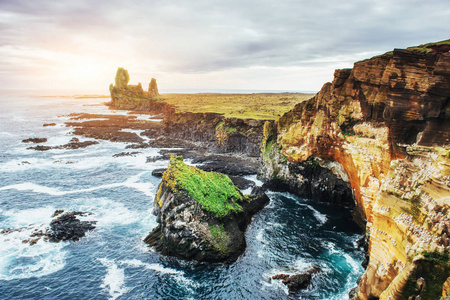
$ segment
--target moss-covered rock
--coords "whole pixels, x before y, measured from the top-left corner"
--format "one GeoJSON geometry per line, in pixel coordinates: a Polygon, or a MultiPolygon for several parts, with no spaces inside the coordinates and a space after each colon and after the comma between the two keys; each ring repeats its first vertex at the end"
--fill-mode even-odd
{"type": "Polygon", "coordinates": [[[245,230],[253,215],[263,207],[268,201],[267,195],[260,195],[244,196],[226,175],[214,172],[206,172],[184,163],[182,157],[171,156],[169,167],[164,174],[155,199],[155,208],[154,212],[157,216],[158,226],[148,235],[144,241],[153,246],[163,254],[202,261],[223,262],[232,262],[245,250],[245,230]]]}

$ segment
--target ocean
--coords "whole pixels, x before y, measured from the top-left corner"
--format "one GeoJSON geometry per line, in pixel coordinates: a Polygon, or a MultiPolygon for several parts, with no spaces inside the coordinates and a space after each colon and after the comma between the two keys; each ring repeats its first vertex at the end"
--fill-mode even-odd
{"type": "MultiPolygon", "coordinates": [[[[202,263],[163,256],[147,246],[143,240],[156,224],[156,217],[152,214],[153,202],[160,179],[151,175],[152,170],[166,166],[168,161],[146,162],[147,156],[156,156],[160,148],[139,149],[142,153],[135,156],[112,157],[124,151],[126,144],[100,140],[98,144],[77,150],[57,149],[42,152],[28,149],[32,144],[22,143],[23,138],[48,138],[47,146],[65,145],[73,137],[71,128],[63,126],[70,113],[127,114],[127,111],[113,111],[101,104],[109,99],[90,98],[76,99],[71,96],[76,92],[65,94],[39,91],[0,91],[0,230],[17,227],[22,230],[0,235],[0,299],[340,299],[348,299],[348,293],[362,273],[363,252],[356,249],[356,240],[361,237],[359,228],[350,220],[350,211],[343,208],[302,199],[287,193],[269,192],[270,203],[254,217],[246,232],[247,250],[237,261],[229,265],[202,263]],[[43,229],[50,223],[54,210],[85,211],[94,213],[82,219],[97,221],[97,227],[78,242],[49,243],[41,239],[34,245],[21,242],[37,229],[43,229]],[[268,277],[281,273],[294,274],[315,265],[321,267],[308,289],[294,294],[289,294],[287,288],[278,280],[269,281],[268,277]],[[57,123],[44,128],[44,123],[57,123]]],[[[254,176],[247,176],[252,180],[261,184],[254,176]]],[[[92,139],[77,137],[82,141],[92,139]]]]}

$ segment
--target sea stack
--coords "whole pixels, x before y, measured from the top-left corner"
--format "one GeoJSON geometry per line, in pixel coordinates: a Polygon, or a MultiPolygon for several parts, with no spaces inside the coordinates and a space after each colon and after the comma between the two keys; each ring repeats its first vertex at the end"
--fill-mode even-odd
{"type": "Polygon", "coordinates": [[[110,107],[116,109],[147,111],[157,114],[170,114],[174,112],[174,108],[165,102],[159,95],[156,79],[152,78],[149,84],[148,92],[144,91],[141,83],[134,85],[129,85],[130,77],[128,71],[120,66],[116,72],[115,83],[110,85],[111,100],[110,107]]]}
{"type": "Polygon", "coordinates": [[[261,209],[269,200],[265,194],[260,195],[244,196],[226,175],[214,172],[206,172],[194,167],[185,164],[182,157],[171,156],[168,169],[165,171],[156,195],[154,212],[157,216],[158,225],[143,241],[153,246],[163,254],[188,259],[213,262],[234,262],[246,247],[244,232],[251,219],[251,216],[261,209]]]}
{"type": "Polygon", "coordinates": [[[159,96],[159,94],[156,79],[154,78],[152,78],[149,84],[148,93],[150,97],[155,97],[159,96]]]}

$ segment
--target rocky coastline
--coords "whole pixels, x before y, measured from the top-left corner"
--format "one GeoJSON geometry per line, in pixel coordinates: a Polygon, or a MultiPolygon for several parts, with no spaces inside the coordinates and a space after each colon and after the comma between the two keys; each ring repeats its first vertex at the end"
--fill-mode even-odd
{"type": "Polygon", "coordinates": [[[330,199],[348,199],[346,192],[326,195],[317,187],[323,180],[309,170],[314,166],[327,168],[334,174],[326,181],[328,185],[339,184],[331,190],[340,191],[349,191],[355,201],[355,217],[359,224],[365,224],[368,243],[368,264],[365,274],[360,278],[358,288],[352,292],[354,299],[434,299],[447,295],[450,278],[449,254],[450,162],[450,106],[450,55],[448,47],[435,47],[431,44],[407,49],[396,49],[392,52],[356,63],[353,69],[336,70],[333,82],[325,84],[320,92],[310,100],[299,104],[272,124],[267,122],[264,129],[262,174],[265,179],[293,190],[299,187],[304,191],[330,199]],[[421,288],[425,282],[427,288],[421,288]]]}
{"type": "MultiPolygon", "coordinates": [[[[180,148],[161,151],[158,157],[149,157],[148,161],[168,159],[170,155],[181,155],[201,164],[199,168],[208,171],[217,171],[236,176],[256,174],[265,182],[264,188],[287,191],[305,198],[342,205],[353,209],[354,220],[366,231],[362,245],[367,251],[366,270],[351,293],[351,299],[438,299],[450,293],[450,267],[449,263],[450,237],[450,50],[445,44],[439,47],[431,44],[394,51],[356,63],[352,69],[336,70],[333,82],[325,84],[319,93],[309,100],[298,104],[276,121],[233,118],[214,113],[179,113],[158,94],[155,79],[150,83],[148,92],[143,92],[142,85],[128,86],[129,76],[125,69],[118,69],[115,85],[111,85],[111,109],[123,109],[135,111],[125,116],[74,114],[66,125],[74,128],[74,134],[91,138],[130,143],[126,149],[137,149],[149,147],[180,148]],[[150,114],[163,120],[137,118],[137,114],[150,114]]],[[[225,215],[226,222],[206,210],[184,189],[170,183],[170,170],[159,170],[155,174],[163,177],[156,199],[155,208],[159,224],[145,240],[163,254],[203,261],[234,261],[245,248],[244,231],[251,215],[259,209],[264,201],[248,202],[238,194],[231,202],[239,204],[242,210],[225,215]],[[192,224],[193,216],[198,216],[192,224]]],[[[128,155],[134,155],[133,151],[115,154],[117,158],[128,155]]],[[[42,143],[44,139],[31,139],[27,142],[42,143]]]]}

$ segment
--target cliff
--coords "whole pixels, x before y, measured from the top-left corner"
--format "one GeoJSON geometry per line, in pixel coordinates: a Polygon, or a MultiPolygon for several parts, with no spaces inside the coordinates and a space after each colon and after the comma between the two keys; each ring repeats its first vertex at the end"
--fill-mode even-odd
{"type": "Polygon", "coordinates": [[[424,299],[439,299],[450,281],[449,251],[450,205],[450,40],[406,49],[400,49],[363,61],[355,63],[353,69],[336,70],[332,84],[327,82],[315,97],[296,106],[273,123],[265,123],[262,148],[264,165],[263,176],[274,184],[287,186],[298,194],[315,195],[322,200],[348,204],[349,199],[355,201],[355,216],[360,224],[366,224],[366,233],[369,240],[367,269],[360,281],[355,299],[414,299],[419,295],[424,299]],[[324,180],[328,176],[332,181],[324,180]]]}
{"type": "Polygon", "coordinates": [[[157,216],[158,226],[146,237],[145,242],[153,246],[163,254],[202,261],[221,262],[233,262],[245,249],[245,229],[251,220],[251,216],[261,209],[269,200],[265,194],[249,196],[244,196],[226,175],[214,172],[206,172],[191,166],[184,164],[182,157],[175,157],[171,156],[168,169],[164,173],[155,200],[155,208],[154,212],[157,216]]]}
{"type": "Polygon", "coordinates": [[[223,153],[241,153],[249,156],[258,157],[260,154],[260,144],[263,138],[262,131],[265,121],[261,120],[232,118],[228,118],[216,113],[197,113],[183,112],[181,113],[174,113],[166,114],[163,121],[164,127],[164,134],[171,137],[196,142],[200,142],[205,147],[211,150],[223,153]]]}
{"type": "Polygon", "coordinates": [[[130,75],[129,77],[128,71],[123,68],[118,68],[115,79],[115,85],[111,84],[109,88],[111,95],[111,107],[117,109],[137,110],[146,111],[150,111],[153,113],[165,113],[173,111],[173,107],[165,102],[159,95],[156,79],[152,78],[150,83],[148,91],[144,91],[141,84],[135,85],[129,85],[130,75]]]}

